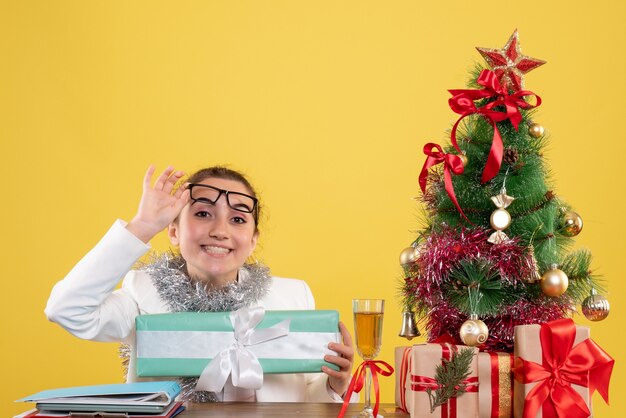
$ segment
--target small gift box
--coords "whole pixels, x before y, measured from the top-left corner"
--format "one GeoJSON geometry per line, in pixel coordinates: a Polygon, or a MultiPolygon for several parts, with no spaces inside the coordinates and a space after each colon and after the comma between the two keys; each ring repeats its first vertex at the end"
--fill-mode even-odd
{"type": "Polygon", "coordinates": [[[264,373],[297,373],[320,372],[323,364],[336,370],[336,366],[322,360],[326,354],[337,355],[327,347],[329,342],[341,342],[338,326],[338,312],[318,310],[288,311],[266,311],[262,308],[257,307],[231,312],[198,313],[194,312],[146,315],[136,317],[137,375],[142,377],[167,376],[200,376],[197,389],[201,390],[220,391],[231,372],[233,385],[256,390],[261,387],[264,373]]]}
{"type": "Polygon", "coordinates": [[[435,417],[478,418],[478,369],[477,348],[451,345],[446,343],[438,344],[419,344],[412,347],[410,362],[410,373],[407,384],[410,390],[407,395],[406,405],[412,418],[435,417]],[[435,379],[437,366],[452,358],[453,353],[457,353],[461,350],[471,350],[473,356],[469,365],[469,374],[464,381],[460,382],[466,389],[464,393],[450,398],[445,404],[437,407],[431,412],[432,399],[429,391],[433,394],[441,386],[435,379]]]}
{"type": "Polygon", "coordinates": [[[407,383],[410,374],[411,354],[412,346],[408,347],[396,347],[394,353],[395,379],[396,380],[395,387],[395,405],[408,414],[409,410],[406,403],[410,388],[407,383]]]}
{"type": "Polygon", "coordinates": [[[513,377],[512,373],[513,361],[513,354],[501,352],[479,352],[478,357],[479,397],[479,414],[480,418],[511,418],[513,415],[513,377]]]}
{"type": "Polygon", "coordinates": [[[590,397],[596,389],[608,403],[608,388],[614,360],[589,338],[589,328],[575,325],[571,319],[562,319],[538,325],[515,326],[514,337],[515,344],[514,387],[514,417],[519,418],[554,417],[583,418],[591,417],[591,408],[590,397]]]}

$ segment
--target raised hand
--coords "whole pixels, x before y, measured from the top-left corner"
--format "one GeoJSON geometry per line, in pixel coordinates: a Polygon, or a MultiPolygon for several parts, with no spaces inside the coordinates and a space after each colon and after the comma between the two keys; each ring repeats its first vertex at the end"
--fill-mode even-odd
{"type": "Polygon", "coordinates": [[[325,366],[322,367],[322,371],[329,376],[329,385],[335,392],[341,396],[345,394],[350,382],[354,355],[353,342],[350,334],[343,322],[339,322],[339,326],[342,337],[343,344],[335,343],[329,343],[328,348],[338,353],[339,356],[326,355],[325,360],[338,366],[341,370],[337,371],[325,366]]]}
{"type": "Polygon", "coordinates": [[[148,242],[157,234],[175,220],[189,200],[189,190],[181,186],[173,192],[175,185],[184,175],[184,171],[175,171],[173,167],[168,166],[158,178],[153,187],[151,184],[155,168],[152,164],[146,172],[143,182],[143,192],[137,213],[129,223],[126,228],[144,242],[148,242]]]}

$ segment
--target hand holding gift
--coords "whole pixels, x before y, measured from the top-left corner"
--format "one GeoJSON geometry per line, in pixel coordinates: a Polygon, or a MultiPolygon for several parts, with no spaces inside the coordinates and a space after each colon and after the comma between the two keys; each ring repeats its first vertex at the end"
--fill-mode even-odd
{"type": "Polygon", "coordinates": [[[350,375],[353,363],[354,355],[353,343],[349,331],[343,322],[339,322],[339,328],[343,343],[333,342],[329,343],[328,348],[338,354],[336,355],[325,355],[324,360],[337,366],[339,369],[338,371],[332,368],[326,366],[322,366],[322,371],[329,376],[329,385],[336,393],[342,396],[346,393],[350,382],[350,375]]]}

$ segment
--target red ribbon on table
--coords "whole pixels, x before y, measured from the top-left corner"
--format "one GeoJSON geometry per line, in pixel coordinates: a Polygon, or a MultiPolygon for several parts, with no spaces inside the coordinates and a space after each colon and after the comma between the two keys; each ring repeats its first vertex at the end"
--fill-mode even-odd
{"type": "Polygon", "coordinates": [[[394,371],[393,367],[384,361],[376,360],[364,360],[358,367],[353,376],[345,396],[343,404],[337,418],[342,418],[346,411],[353,391],[359,393],[364,386],[366,370],[368,367],[371,371],[372,379],[374,385],[376,402],[373,411],[374,418],[376,417],[379,409],[379,391],[378,374],[385,376],[390,376],[394,371]],[[380,364],[383,368],[379,367],[380,364]]]}
{"type": "MultiPolygon", "coordinates": [[[[435,390],[442,387],[442,386],[436,379],[426,376],[411,375],[411,390],[419,392],[425,392],[428,390],[435,390]]],[[[446,404],[441,406],[441,418],[456,418],[457,416],[456,396],[450,398],[446,404]]],[[[474,393],[478,392],[479,388],[479,384],[478,377],[472,376],[460,382],[465,385],[465,392],[474,393]]],[[[442,360],[451,360],[452,352],[457,350],[456,346],[446,343],[441,343],[442,351],[442,360]]],[[[454,388],[459,389],[459,387],[454,388]]]]}
{"type": "Polygon", "coordinates": [[[465,215],[459,205],[454,190],[451,173],[457,174],[462,174],[464,170],[462,159],[457,155],[444,153],[440,145],[432,143],[428,143],[424,145],[423,152],[428,156],[419,175],[419,182],[422,192],[425,192],[428,175],[428,169],[433,166],[442,163],[444,164],[444,179],[445,189],[450,198],[459,212],[467,221],[471,223],[465,215]]]}
{"type": "Polygon", "coordinates": [[[527,394],[524,407],[523,418],[534,418],[541,407],[544,418],[566,417],[570,418],[587,418],[591,413],[582,396],[572,388],[571,384],[588,387],[591,396],[596,389],[608,404],[608,390],[614,359],[601,348],[592,339],[587,339],[573,347],[576,334],[575,322],[568,318],[541,324],[540,337],[542,353],[542,364],[524,360],[518,356],[513,370],[515,379],[523,383],[537,383],[527,394]]]}
{"type": "Polygon", "coordinates": [[[459,123],[467,116],[474,114],[482,114],[492,126],[494,131],[491,147],[485,168],[482,174],[482,183],[489,181],[499,172],[503,156],[503,145],[502,138],[496,124],[498,122],[509,119],[517,131],[522,116],[519,109],[530,109],[541,105],[541,98],[529,90],[520,90],[509,96],[507,88],[501,85],[493,71],[484,69],[477,80],[478,84],[484,87],[483,89],[466,89],[448,90],[454,96],[449,99],[449,105],[454,112],[461,115],[453,127],[451,134],[451,141],[454,147],[460,152],[457,142],[456,133],[459,123]],[[496,100],[489,103],[482,107],[477,107],[474,101],[486,98],[495,98],[496,100]],[[535,96],[536,104],[532,105],[524,100],[525,96],[535,96]],[[505,106],[505,112],[495,110],[495,106],[505,106]]]}

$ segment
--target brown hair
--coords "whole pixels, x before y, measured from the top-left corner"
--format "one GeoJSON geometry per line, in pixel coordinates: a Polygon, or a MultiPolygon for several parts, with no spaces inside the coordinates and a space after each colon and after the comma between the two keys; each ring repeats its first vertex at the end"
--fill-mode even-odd
{"type": "Polygon", "coordinates": [[[258,197],[254,188],[244,175],[239,172],[223,166],[215,166],[201,169],[192,174],[187,180],[188,183],[199,183],[209,178],[216,178],[236,181],[242,183],[247,188],[250,195],[256,198],[257,202],[255,210],[253,213],[253,217],[255,222],[255,228],[258,233],[258,225],[261,209],[260,201],[258,201],[258,197]]]}

